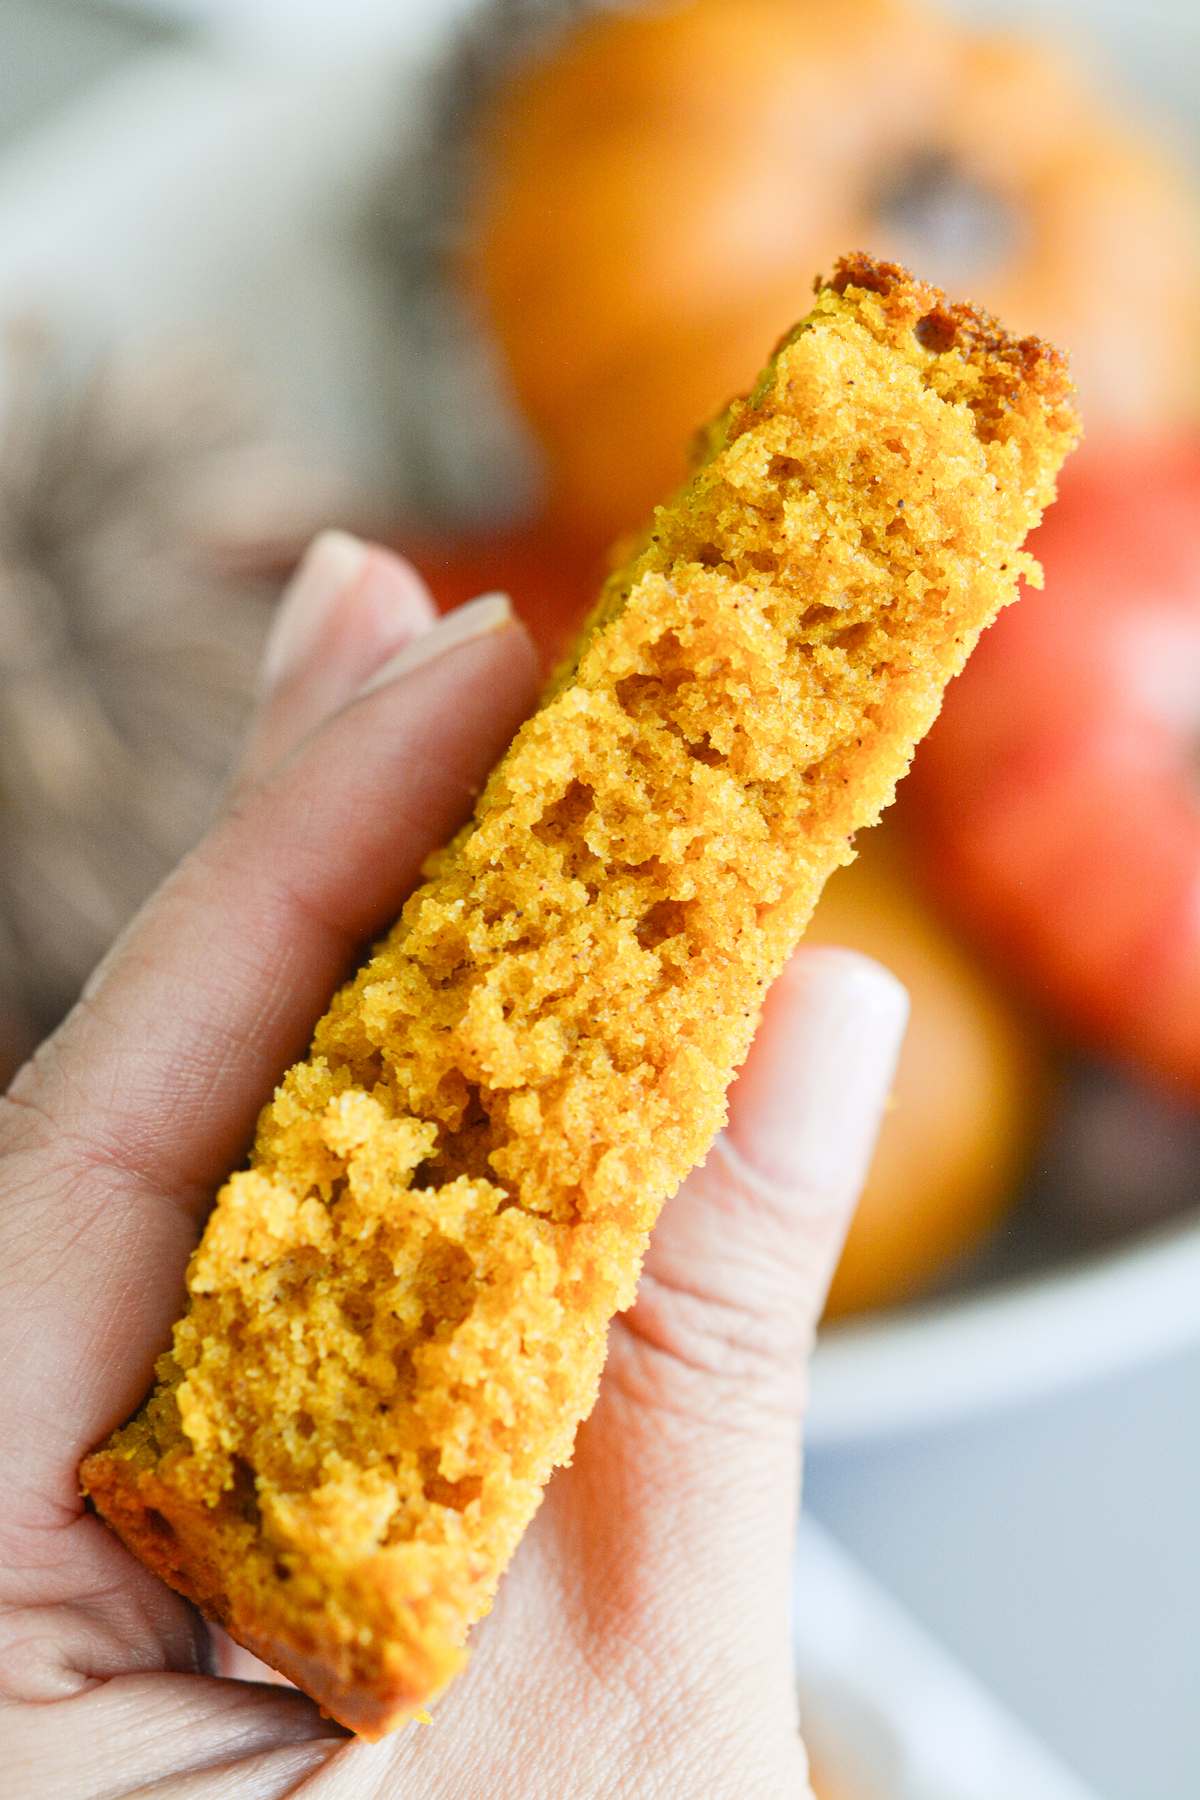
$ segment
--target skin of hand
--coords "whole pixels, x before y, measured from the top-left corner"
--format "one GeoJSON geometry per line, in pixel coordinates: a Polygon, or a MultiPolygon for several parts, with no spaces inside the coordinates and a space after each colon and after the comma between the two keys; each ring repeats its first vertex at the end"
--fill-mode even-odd
{"type": "Polygon", "coordinates": [[[600,1395],[474,1639],[473,1660],[424,1724],[412,1724],[375,1746],[354,1739],[224,1640],[190,1606],[142,1568],[80,1498],[79,1459],[140,1404],[184,1299],[184,1272],[217,1186],[246,1154],[257,1113],[337,986],[415,886],[423,857],[457,827],[538,690],[535,652],[501,596],[484,597],[439,622],[414,572],[387,552],[329,532],[316,541],[282,605],[264,663],[260,711],[224,816],[112,948],[68,1020],[17,1076],[0,1112],[0,1750],[9,1800],[275,1800],[434,1800],[716,1800],[807,1795],[786,1619],[808,1350],[889,1090],[908,1003],[892,976],[851,952],[800,949],[770,993],[752,1053],[732,1089],[728,1130],[663,1211],[632,1311],[615,1321],[600,1395]]]}

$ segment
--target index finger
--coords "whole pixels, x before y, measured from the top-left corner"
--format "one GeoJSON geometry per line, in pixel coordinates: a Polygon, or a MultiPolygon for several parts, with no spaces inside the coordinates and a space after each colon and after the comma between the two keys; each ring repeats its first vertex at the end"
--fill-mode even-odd
{"type": "Polygon", "coordinates": [[[155,897],[107,959],[82,1004],[16,1082],[0,1116],[6,1191],[0,1223],[0,1342],[10,1430],[27,1449],[22,1478],[57,1504],[77,1504],[74,1471],[80,1452],[135,1409],[182,1305],[184,1268],[213,1188],[244,1151],[256,1114],[284,1067],[302,1052],[321,1009],[369,936],[390,920],[417,879],[425,854],[452,833],[535,695],[537,659],[523,632],[513,625],[465,643],[346,709],[224,820],[155,897]]]}

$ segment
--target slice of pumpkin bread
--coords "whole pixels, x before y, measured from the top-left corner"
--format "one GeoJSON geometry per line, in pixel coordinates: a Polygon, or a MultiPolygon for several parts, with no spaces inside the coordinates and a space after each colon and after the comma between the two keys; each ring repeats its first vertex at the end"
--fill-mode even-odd
{"type": "Polygon", "coordinates": [[[190,1303],[145,1409],[84,1462],[83,1483],[101,1513],[148,1565],[355,1730],[378,1737],[436,1694],[466,1659],[465,1641],[596,1394],[611,1314],[630,1303],[652,1220],[724,1121],[726,1086],[749,1046],[763,993],[800,935],[824,880],[883,807],[981,629],[1036,568],[1017,548],[1053,494],[1053,475],[1077,433],[1063,358],[884,264],[847,259],[755,385],[705,436],[701,465],[604,592],[579,648],[492,776],[469,826],[433,862],[394,930],[318,1025],[310,1059],[290,1070],[262,1116],[251,1166],[223,1188],[189,1272],[190,1303]]]}

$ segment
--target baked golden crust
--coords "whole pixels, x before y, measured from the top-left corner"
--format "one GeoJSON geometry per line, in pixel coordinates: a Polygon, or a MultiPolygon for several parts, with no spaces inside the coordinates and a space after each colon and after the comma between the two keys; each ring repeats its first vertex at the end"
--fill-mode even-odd
{"type": "Polygon", "coordinates": [[[852,257],[818,293],[814,312],[783,341],[755,388],[707,434],[699,468],[606,588],[579,648],[493,774],[468,827],[437,857],[388,940],[333,1002],[306,1061],[289,1071],[261,1120],[251,1166],[224,1187],[189,1272],[190,1305],[147,1407],[84,1463],[83,1480],[98,1509],[150,1566],[354,1729],[378,1737],[436,1694],[465,1658],[465,1640],[596,1394],[610,1316],[630,1301],[652,1219],[724,1121],[725,1090],[752,1037],[762,994],[800,935],[827,873],[850,858],[853,832],[876,819],[979,632],[1033,566],[1017,547],[1053,493],[1053,476],[1076,431],[1062,357],[913,281],[903,270],[852,257]]]}

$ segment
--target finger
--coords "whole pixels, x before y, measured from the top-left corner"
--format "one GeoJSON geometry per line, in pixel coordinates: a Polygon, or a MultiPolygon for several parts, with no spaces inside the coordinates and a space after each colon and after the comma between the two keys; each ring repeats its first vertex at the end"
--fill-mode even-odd
{"type": "Polygon", "coordinates": [[[306,1048],[314,1021],[369,939],[397,913],[429,851],[451,835],[537,693],[537,655],[504,603],[492,599],[453,613],[402,654],[409,662],[306,742],[273,777],[249,793],[157,895],[102,966],[83,1003],[15,1083],[5,1111],[7,1201],[0,1227],[0,1343],[7,1354],[8,1418],[27,1450],[21,1468],[43,1508],[78,1505],[73,1470],[79,1454],[137,1406],[182,1304],[183,1269],[214,1187],[244,1154],[255,1116],[284,1068],[306,1048]]]}
{"type": "Polygon", "coordinates": [[[260,679],[260,701],[233,785],[233,798],[257,782],[356,694],[369,677],[391,656],[435,624],[438,612],[418,572],[400,557],[342,531],[327,530],[314,539],[282,597],[264,653],[260,679]]]}
{"type": "MultiPolygon", "coordinates": [[[[788,1666],[785,1600],[798,1501],[800,1419],[804,1403],[806,1359],[825,1294],[888,1099],[907,1010],[905,991],[884,969],[855,953],[822,948],[799,950],[767,997],[761,1029],[731,1096],[729,1128],[666,1208],[653,1236],[635,1306],[613,1328],[599,1403],[580,1434],[568,1480],[551,1486],[546,1510],[586,1521],[585,1556],[604,1595],[603,1618],[655,1614],[654,1628],[686,1663],[697,1647],[722,1643],[726,1678],[734,1662],[773,1683],[788,1666]],[[704,1569],[703,1593],[696,1596],[695,1568],[704,1569]]],[[[789,1717],[795,1700],[786,1684],[777,1692],[781,1720],[789,1717]]]]}
{"type": "Polygon", "coordinates": [[[316,1705],[299,1694],[237,1682],[166,1674],[128,1674],[66,1701],[12,1706],[5,1711],[5,1765],[8,1773],[7,1800],[43,1800],[50,1795],[71,1796],[71,1800],[110,1800],[149,1793],[179,1800],[270,1800],[289,1795],[345,1741],[344,1729],[320,1717],[316,1705]]]}
{"type": "Polygon", "coordinates": [[[729,1124],[708,1158],[667,1205],[651,1243],[635,1306],[624,1321],[662,1400],[672,1411],[710,1422],[720,1388],[737,1429],[790,1434],[802,1408],[804,1362],[888,1101],[908,1008],[904,988],[879,965],[856,953],[822,947],[797,951],[769,993],[751,1054],[730,1091],[729,1124]]]}

